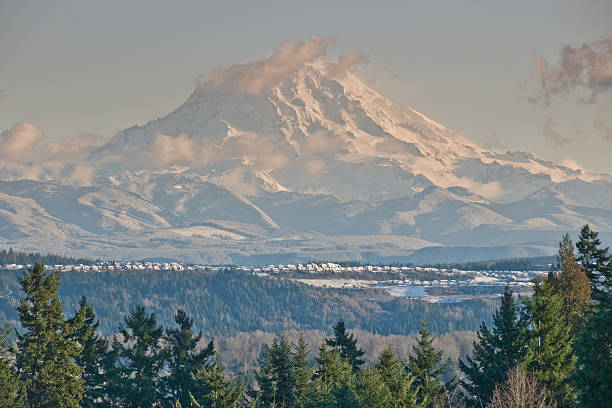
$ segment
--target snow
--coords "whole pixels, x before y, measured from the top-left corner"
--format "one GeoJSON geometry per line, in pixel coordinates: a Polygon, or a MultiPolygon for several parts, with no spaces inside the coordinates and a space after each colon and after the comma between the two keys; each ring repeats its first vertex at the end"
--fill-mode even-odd
{"type": "Polygon", "coordinates": [[[159,119],[124,130],[94,152],[89,159],[102,165],[99,179],[93,187],[71,185],[65,181],[23,181],[1,174],[0,191],[0,245],[35,246],[41,251],[59,247],[66,253],[84,251],[95,257],[106,253],[143,254],[158,247],[195,260],[202,258],[224,262],[280,256],[295,262],[317,258],[351,260],[374,259],[406,260],[426,254],[427,258],[464,255],[460,249],[443,252],[453,245],[471,245],[470,257],[511,254],[552,254],[562,233],[588,223],[604,237],[612,236],[612,175],[592,174],[541,160],[527,152],[494,153],[481,148],[462,136],[409,107],[398,106],[364,84],[353,73],[341,78],[327,77],[325,64],[308,65],[292,78],[254,95],[200,87],[175,111],[159,119]],[[179,161],[161,169],[139,167],[134,154],[147,152],[157,136],[186,137],[198,152],[190,162],[179,161]]]}

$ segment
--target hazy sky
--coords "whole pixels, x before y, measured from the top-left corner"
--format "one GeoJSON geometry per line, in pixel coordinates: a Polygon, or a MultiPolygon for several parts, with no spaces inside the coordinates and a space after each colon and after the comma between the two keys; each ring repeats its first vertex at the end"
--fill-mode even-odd
{"type": "Polygon", "coordinates": [[[194,89],[196,78],[217,68],[254,60],[271,53],[281,42],[306,40],[314,35],[339,37],[329,48],[328,58],[356,50],[368,57],[358,73],[371,86],[394,101],[412,107],[488,148],[532,151],[541,158],[557,161],[573,159],[588,169],[612,173],[612,0],[499,1],[469,0],[408,2],[338,1],[215,2],[197,1],[12,1],[0,0],[0,132],[18,122],[33,122],[51,139],[90,133],[104,140],[124,128],[163,116],[181,104],[194,89]]]}

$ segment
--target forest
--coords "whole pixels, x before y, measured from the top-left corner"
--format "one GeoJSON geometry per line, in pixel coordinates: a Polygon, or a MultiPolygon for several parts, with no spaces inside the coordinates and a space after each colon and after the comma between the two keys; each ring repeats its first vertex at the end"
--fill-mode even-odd
{"type": "MultiPolygon", "coordinates": [[[[557,259],[547,276],[533,280],[533,296],[516,298],[507,286],[492,319],[481,323],[470,354],[456,361],[460,371],[449,379],[447,374],[449,362],[442,358],[443,351],[435,346],[435,331],[430,329],[435,323],[424,314],[409,357],[401,359],[394,347],[388,347],[369,360],[355,329],[342,318],[332,323],[330,334],[314,350],[299,334],[296,340],[289,340],[281,331],[263,347],[250,378],[235,376],[226,372],[213,341],[203,341],[203,333],[196,328],[192,310],[172,309],[172,323],[161,322],[146,297],[115,323],[114,335],[104,337],[99,329],[98,312],[84,295],[75,309],[65,308],[60,297],[60,281],[65,278],[59,270],[46,272],[39,262],[18,278],[17,325],[4,327],[0,340],[0,406],[23,407],[346,407],[400,408],[405,407],[607,407],[612,399],[612,260],[607,248],[602,247],[597,233],[584,226],[575,245],[566,234],[560,242],[557,259]]],[[[210,318],[232,320],[218,309],[207,313],[210,318]]],[[[176,297],[189,289],[168,288],[168,298],[176,297]]]]}
{"type": "Polygon", "coordinates": [[[10,248],[8,250],[4,249],[0,250],[0,265],[13,264],[29,265],[38,262],[45,264],[51,265],[62,264],[60,265],[73,264],[90,264],[95,261],[91,259],[70,257],[48,253],[47,254],[26,252],[22,251],[16,251],[10,248]]]}
{"type": "MultiPolygon", "coordinates": [[[[319,288],[276,277],[262,277],[230,268],[213,272],[189,271],[147,271],[63,272],[58,293],[65,311],[77,310],[82,296],[93,306],[100,322],[99,329],[105,336],[116,333],[117,325],[132,308],[142,304],[155,313],[160,323],[168,325],[173,323],[175,310],[182,309],[194,319],[195,327],[210,336],[230,336],[240,332],[262,331],[276,333],[288,330],[329,330],[336,321],[344,319],[348,325],[374,333],[406,335],[416,333],[422,320],[430,322],[430,330],[439,334],[453,331],[476,330],[482,320],[488,321],[498,302],[494,299],[475,299],[460,303],[430,303],[391,296],[379,289],[362,289],[348,290],[319,288]]],[[[0,274],[0,321],[17,324],[18,316],[15,308],[19,301],[19,272],[8,271],[0,274]]]]}

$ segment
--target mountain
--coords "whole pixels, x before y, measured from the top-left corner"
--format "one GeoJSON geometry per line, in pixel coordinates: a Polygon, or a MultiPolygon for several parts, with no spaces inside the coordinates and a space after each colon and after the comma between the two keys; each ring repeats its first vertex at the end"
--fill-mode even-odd
{"type": "Polygon", "coordinates": [[[397,106],[348,73],[336,74],[329,64],[316,63],[307,65],[274,84],[254,92],[225,87],[213,80],[201,83],[184,104],[162,118],[119,132],[113,139],[89,152],[87,162],[95,164],[98,177],[91,185],[76,185],[58,177],[41,181],[12,179],[0,182],[0,245],[97,257],[146,257],[158,253],[198,262],[295,262],[316,259],[387,261],[423,260],[446,262],[551,254],[562,234],[588,223],[605,239],[612,237],[612,176],[573,169],[539,159],[529,152],[490,152],[410,108],[397,106]]]}

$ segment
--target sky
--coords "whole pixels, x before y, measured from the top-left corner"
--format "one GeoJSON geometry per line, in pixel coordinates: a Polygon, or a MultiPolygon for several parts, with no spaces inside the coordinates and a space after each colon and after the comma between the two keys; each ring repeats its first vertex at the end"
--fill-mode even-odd
{"type": "MultiPolygon", "coordinates": [[[[259,2],[217,1],[16,1],[0,0],[0,133],[18,123],[32,123],[44,133],[34,137],[49,140],[79,140],[83,137],[101,143],[122,129],[160,117],[179,106],[194,91],[198,78],[222,67],[257,60],[272,53],[280,43],[305,41],[315,35],[337,39],[329,45],[326,60],[357,50],[365,59],[356,72],[366,83],[396,103],[410,106],[488,149],[531,151],[541,158],[612,175],[612,0],[499,1],[467,0],[414,2],[410,1],[263,1],[259,2]]],[[[65,143],[55,147],[61,152],[66,150],[65,143]]]]}

